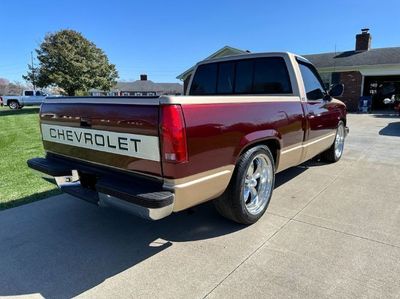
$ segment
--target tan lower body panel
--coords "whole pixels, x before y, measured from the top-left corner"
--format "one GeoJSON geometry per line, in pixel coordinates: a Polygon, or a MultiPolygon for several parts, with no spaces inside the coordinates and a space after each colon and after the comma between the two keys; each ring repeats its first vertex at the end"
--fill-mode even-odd
{"type": "Polygon", "coordinates": [[[336,133],[332,133],[315,140],[311,140],[305,147],[305,149],[303,161],[306,161],[312,158],[326,150],[331,147],[331,146],[335,140],[336,133]]]}
{"type": "MultiPolygon", "coordinates": [[[[175,195],[174,212],[180,211],[218,197],[226,190],[232,176],[235,165],[228,165],[187,177],[180,179],[165,179],[163,187],[164,189],[173,191],[175,195]]],[[[281,150],[279,166],[276,172],[279,172],[290,167],[296,166],[320,153],[330,147],[334,143],[335,134],[333,133],[309,141],[303,144],[298,144],[285,148],[281,150]]]]}
{"type": "Polygon", "coordinates": [[[282,149],[280,153],[279,165],[277,171],[279,172],[291,167],[296,166],[314,157],[330,147],[333,143],[335,139],[335,133],[329,133],[329,134],[310,140],[305,143],[298,144],[282,149]]]}
{"type": "Polygon", "coordinates": [[[303,146],[301,145],[297,145],[295,146],[288,148],[290,149],[284,148],[280,153],[279,164],[277,169],[276,171],[277,173],[286,169],[297,165],[301,163],[301,160],[303,152],[303,146]]]}
{"type": "Polygon", "coordinates": [[[175,195],[175,202],[173,211],[175,212],[183,210],[215,198],[221,195],[226,189],[232,176],[234,165],[229,165],[222,167],[180,179],[165,179],[164,185],[164,189],[173,191],[175,195]]]}

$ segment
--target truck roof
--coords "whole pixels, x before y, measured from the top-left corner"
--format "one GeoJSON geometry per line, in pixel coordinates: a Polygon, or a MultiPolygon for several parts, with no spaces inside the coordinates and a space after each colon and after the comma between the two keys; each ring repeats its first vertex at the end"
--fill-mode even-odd
{"type": "Polygon", "coordinates": [[[214,62],[227,61],[244,59],[253,58],[269,57],[274,56],[287,57],[292,56],[304,61],[310,63],[307,59],[299,55],[289,52],[260,52],[258,53],[249,53],[233,55],[226,56],[217,58],[209,59],[198,62],[196,66],[198,65],[212,63],[214,62]]]}

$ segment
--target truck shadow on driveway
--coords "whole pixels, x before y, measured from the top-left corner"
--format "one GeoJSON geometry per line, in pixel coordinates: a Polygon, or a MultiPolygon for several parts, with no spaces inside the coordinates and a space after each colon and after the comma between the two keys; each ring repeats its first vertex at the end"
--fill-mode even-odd
{"type": "MultiPolygon", "coordinates": [[[[227,220],[218,215],[211,202],[204,204],[187,211],[175,214],[156,222],[151,222],[111,209],[102,209],[66,195],[60,195],[19,207],[0,212],[0,267],[1,271],[0,282],[0,296],[39,294],[46,298],[71,298],[95,287],[107,279],[138,265],[143,261],[173,246],[175,242],[184,242],[208,239],[230,234],[247,227],[227,220]]],[[[304,168],[293,168],[277,175],[277,187],[303,172],[304,168]]],[[[168,263],[176,263],[180,257],[166,253],[162,256],[165,261],[160,265],[168,267],[168,263]]],[[[143,281],[150,281],[153,274],[139,268],[140,275],[150,275],[143,281]]]]}
{"type": "Polygon", "coordinates": [[[49,190],[29,195],[26,196],[10,202],[0,202],[0,211],[5,209],[18,207],[19,206],[39,200],[52,196],[58,195],[62,192],[57,188],[55,188],[49,190]]]}
{"type": "Polygon", "coordinates": [[[6,110],[0,110],[0,116],[18,115],[34,114],[38,114],[40,108],[38,107],[30,107],[28,108],[24,108],[17,110],[10,110],[12,109],[6,110]]]}
{"type": "MultiPolygon", "coordinates": [[[[212,238],[234,232],[246,227],[221,218],[210,204],[202,205],[189,212],[178,213],[157,222],[151,222],[111,209],[102,209],[74,198],[61,195],[16,208],[0,211],[0,248],[1,252],[0,265],[1,272],[0,281],[0,296],[39,294],[46,298],[72,298],[98,285],[108,279],[173,246],[173,242],[185,242],[212,238]]],[[[141,275],[154,275],[143,271],[141,275]]],[[[176,255],[171,262],[176,263],[176,255]]]]}
{"type": "Polygon", "coordinates": [[[391,122],[385,127],[379,131],[379,135],[390,136],[400,137],[400,122],[391,122]]]}

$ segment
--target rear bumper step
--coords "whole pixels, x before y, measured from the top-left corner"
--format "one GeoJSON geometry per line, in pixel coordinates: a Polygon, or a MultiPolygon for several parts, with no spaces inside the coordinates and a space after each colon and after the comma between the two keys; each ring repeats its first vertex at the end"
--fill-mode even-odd
{"type": "Polygon", "coordinates": [[[111,169],[108,173],[95,167],[85,166],[63,159],[46,157],[48,158],[36,158],[28,160],[27,163],[30,168],[41,173],[48,181],[49,177],[64,192],[84,200],[103,206],[112,206],[132,213],[145,218],[155,220],[163,218],[172,213],[174,202],[174,193],[162,189],[162,182],[115,173],[111,169]],[[90,184],[88,185],[87,177],[90,177],[90,184]]]}

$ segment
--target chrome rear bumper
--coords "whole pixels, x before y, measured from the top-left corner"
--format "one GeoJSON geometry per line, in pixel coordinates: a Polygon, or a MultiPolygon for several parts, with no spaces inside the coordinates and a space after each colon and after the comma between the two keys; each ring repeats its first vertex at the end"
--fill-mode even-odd
{"type": "Polygon", "coordinates": [[[175,197],[172,192],[164,190],[162,186],[162,182],[149,180],[130,176],[126,174],[115,173],[111,170],[105,171],[92,166],[86,166],[61,159],[49,158],[35,158],[27,161],[28,166],[37,172],[45,179],[54,183],[64,192],[84,200],[98,205],[104,207],[114,207],[144,218],[152,220],[156,220],[161,219],[171,214],[174,207],[175,197]]]}

